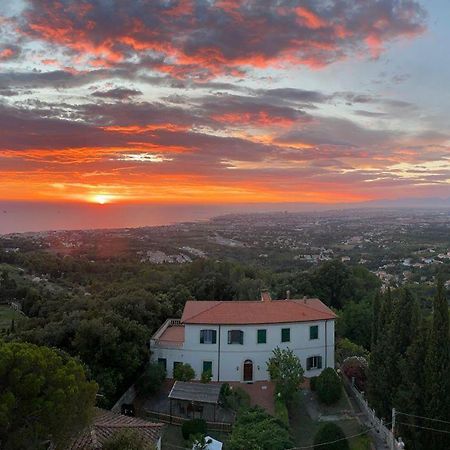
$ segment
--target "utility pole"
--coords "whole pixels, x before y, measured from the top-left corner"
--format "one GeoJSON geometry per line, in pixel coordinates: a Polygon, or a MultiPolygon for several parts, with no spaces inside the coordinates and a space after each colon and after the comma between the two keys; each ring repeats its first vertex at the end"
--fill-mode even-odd
{"type": "Polygon", "coordinates": [[[391,440],[391,450],[395,450],[395,440],[396,442],[395,435],[395,424],[396,412],[395,408],[392,408],[392,414],[391,431],[392,435],[391,440]]]}

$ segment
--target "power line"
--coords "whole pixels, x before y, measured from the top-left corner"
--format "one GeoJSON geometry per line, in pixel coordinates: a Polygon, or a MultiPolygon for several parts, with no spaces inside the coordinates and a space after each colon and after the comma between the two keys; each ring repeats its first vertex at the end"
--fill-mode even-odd
{"type": "Polygon", "coordinates": [[[450,431],[436,429],[428,427],[419,426],[419,425],[405,423],[399,422],[398,425],[403,425],[412,427],[419,428],[426,430],[450,434],[450,431]]]}
{"type": "MultiPolygon", "coordinates": [[[[367,434],[368,432],[376,429],[380,427],[376,426],[373,426],[375,427],[370,428],[365,431],[364,432],[349,436],[339,439],[318,444],[307,446],[289,448],[289,449],[286,450],[298,450],[314,448],[331,444],[338,442],[367,434]]],[[[383,424],[386,426],[390,425],[390,423],[385,423],[387,424],[383,424]]]]}
{"type": "Polygon", "coordinates": [[[443,423],[450,424],[450,422],[444,420],[431,418],[417,415],[407,413],[396,411],[397,416],[398,415],[403,415],[418,418],[426,420],[434,421],[443,423]]]}

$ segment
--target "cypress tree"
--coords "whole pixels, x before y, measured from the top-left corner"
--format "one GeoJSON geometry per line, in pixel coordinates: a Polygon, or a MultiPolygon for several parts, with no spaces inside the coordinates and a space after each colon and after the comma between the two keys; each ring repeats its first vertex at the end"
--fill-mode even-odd
{"type": "Polygon", "coordinates": [[[373,301],[372,310],[373,310],[372,319],[372,324],[371,347],[372,352],[378,339],[378,335],[381,310],[381,301],[380,294],[378,291],[373,301]]]}
{"type": "Polygon", "coordinates": [[[391,292],[389,289],[381,300],[381,306],[378,321],[376,341],[370,358],[368,376],[368,390],[369,402],[379,415],[386,418],[390,416],[391,400],[391,375],[391,369],[394,363],[391,350],[392,332],[392,301],[391,292]]]}
{"type": "MultiPolygon", "coordinates": [[[[422,318],[418,303],[415,300],[411,325],[411,335],[413,339],[411,344],[408,348],[404,357],[400,359],[399,366],[401,383],[398,387],[394,401],[394,405],[398,411],[418,416],[423,415],[424,407],[424,401],[423,388],[425,384],[426,332],[425,323],[422,318]]],[[[413,427],[416,425],[422,426],[421,421],[416,418],[404,415],[399,417],[401,418],[398,428],[398,435],[402,437],[406,444],[406,448],[413,450],[425,450],[427,445],[423,445],[423,433],[421,429],[413,427]]]]}
{"type": "MultiPolygon", "coordinates": [[[[427,417],[449,421],[450,415],[450,362],[449,329],[449,316],[448,305],[445,294],[442,278],[438,279],[437,290],[433,305],[433,314],[429,341],[428,352],[426,359],[426,384],[427,394],[425,411],[427,417]]],[[[450,447],[450,434],[434,432],[429,431],[428,435],[430,446],[434,450],[448,450],[450,447]]],[[[448,425],[445,427],[437,422],[426,422],[428,427],[444,429],[449,432],[448,425]]]]}

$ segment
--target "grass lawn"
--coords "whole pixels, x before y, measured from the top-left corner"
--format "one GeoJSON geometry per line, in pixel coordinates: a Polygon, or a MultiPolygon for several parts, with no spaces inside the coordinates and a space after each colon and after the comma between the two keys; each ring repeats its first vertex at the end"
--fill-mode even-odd
{"type": "MultiPolygon", "coordinates": [[[[185,442],[182,436],[181,431],[181,427],[173,425],[166,425],[164,433],[162,439],[162,450],[172,450],[176,446],[181,447],[185,447],[185,442]]],[[[223,442],[226,441],[228,435],[226,433],[214,431],[208,432],[208,435],[215,439],[219,440],[223,442]]],[[[190,448],[189,446],[185,448],[190,448]]]]}
{"type": "MultiPolygon", "coordinates": [[[[307,446],[313,444],[314,437],[320,426],[324,422],[315,421],[311,419],[306,410],[304,398],[302,392],[296,394],[293,407],[291,408],[290,419],[291,431],[294,442],[296,446],[307,446]]],[[[341,427],[346,435],[346,437],[360,433],[364,430],[356,419],[352,419],[336,421],[335,423],[341,427]]],[[[370,450],[370,439],[364,435],[362,436],[353,438],[349,440],[351,450],[370,450]]],[[[327,407],[324,406],[322,413],[326,415],[336,414],[338,411],[349,410],[350,407],[344,395],[339,402],[335,405],[327,407]]]]}
{"type": "Polygon", "coordinates": [[[0,305],[0,331],[4,329],[9,329],[11,325],[11,322],[13,319],[17,321],[22,315],[14,310],[10,307],[7,305],[0,305]]]}

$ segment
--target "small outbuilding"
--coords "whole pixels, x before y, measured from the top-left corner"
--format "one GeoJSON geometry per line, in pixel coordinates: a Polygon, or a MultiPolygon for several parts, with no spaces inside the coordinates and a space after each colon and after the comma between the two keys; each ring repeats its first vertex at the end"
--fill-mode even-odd
{"type": "Polygon", "coordinates": [[[170,403],[170,416],[172,419],[174,402],[178,410],[177,412],[192,418],[199,417],[203,417],[203,412],[206,405],[213,405],[213,421],[216,422],[216,409],[219,402],[220,393],[222,384],[218,383],[205,383],[191,382],[175,381],[175,382],[168,396],[170,403]]]}

